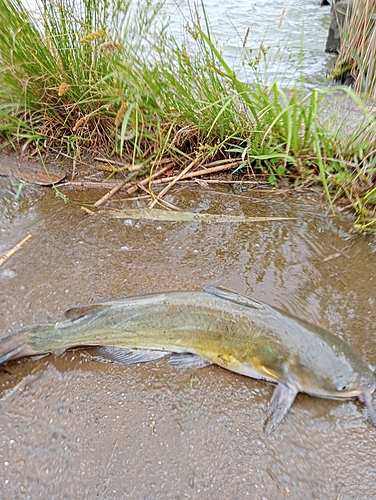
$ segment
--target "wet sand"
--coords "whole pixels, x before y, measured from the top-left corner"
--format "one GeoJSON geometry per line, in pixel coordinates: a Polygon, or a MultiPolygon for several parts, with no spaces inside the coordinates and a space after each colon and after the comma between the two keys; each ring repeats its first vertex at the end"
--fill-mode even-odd
{"type": "MultiPolygon", "coordinates": [[[[176,371],[164,362],[126,367],[93,362],[85,350],[10,363],[0,368],[0,497],[6,499],[30,498],[69,499],[81,498],[190,499],[202,498],[309,499],[370,499],[376,497],[374,429],[363,404],[356,400],[337,402],[299,395],[282,425],[268,438],[261,432],[273,386],[211,366],[197,371],[176,371]]],[[[168,201],[186,210],[244,216],[290,216],[297,220],[248,224],[226,223],[135,221],[86,216],[75,203],[66,204],[49,189],[26,187],[17,202],[10,179],[0,179],[0,255],[31,233],[33,237],[0,268],[0,333],[5,333],[23,324],[58,320],[68,307],[143,293],[170,290],[196,289],[205,284],[214,284],[249,294],[333,331],[351,344],[366,360],[375,364],[376,280],[374,276],[376,244],[375,238],[350,235],[352,219],[346,216],[328,217],[325,202],[313,194],[261,196],[250,191],[178,187],[168,196],[168,201]]],[[[67,190],[63,192],[75,201],[95,201],[104,193],[67,190]]]]}

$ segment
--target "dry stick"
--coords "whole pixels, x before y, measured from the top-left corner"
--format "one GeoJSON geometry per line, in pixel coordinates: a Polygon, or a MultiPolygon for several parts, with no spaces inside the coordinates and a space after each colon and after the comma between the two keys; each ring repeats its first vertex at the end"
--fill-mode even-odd
{"type": "Polygon", "coordinates": [[[81,206],[81,208],[80,206],[81,210],[85,212],[86,214],[91,215],[96,215],[96,212],[94,212],[87,208],[88,207],[81,206]]]}
{"type": "MultiPolygon", "coordinates": [[[[101,181],[97,182],[93,181],[68,181],[60,185],[64,187],[67,186],[79,187],[88,188],[101,188],[112,189],[116,187],[130,187],[128,195],[138,190],[139,184],[145,185],[150,182],[150,176],[139,183],[122,181],[101,181]]],[[[171,164],[154,173],[153,179],[158,177],[164,173],[171,168],[171,164]]]]}
{"type": "Polygon", "coordinates": [[[122,198],[118,198],[118,201],[130,202],[147,199],[150,199],[150,194],[148,191],[147,194],[143,195],[141,195],[133,197],[122,198]]]}
{"type": "Polygon", "coordinates": [[[194,172],[190,172],[181,177],[182,179],[191,178],[203,175],[207,175],[213,173],[224,171],[225,171],[233,167],[238,165],[239,162],[235,162],[225,165],[218,166],[205,169],[198,170],[194,172]]]}
{"type": "MultiPolygon", "coordinates": [[[[117,181],[88,181],[85,180],[81,181],[68,181],[60,185],[63,186],[68,186],[88,188],[101,188],[112,189],[118,186],[123,186],[124,181],[121,182],[117,181]]],[[[233,163],[223,166],[201,170],[187,174],[184,179],[198,176],[229,169],[233,166],[237,165],[237,161],[233,163]]],[[[173,177],[166,177],[159,180],[157,178],[171,168],[171,164],[170,164],[155,172],[152,178],[152,184],[156,184],[168,182],[175,179],[173,177]]],[[[127,182],[124,187],[129,187],[126,194],[132,194],[137,191],[140,185],[144,185],[149,184],[150,178],[149,176],[141,182],[135,184],[134,182],[127,182]]],[[[241,181],[226,181],[229,183],[236,182],[240,183],[241,181]]],[[[218,182],[213,180],[205,182],[218,182]]]]}
{"type": "Polygon", "coordinates": [[[1,258],[0,259],[0,266],[6,262],[10,257],[24,245],[32,236],[30,233],[29,235],[22,240],[22,241],[17,244],[10,250],[1,258]]]}
{"type": "Polygon", "coordinates": [[[183,210],[179,207],[170,203],[165,200],[160,200],[160,203],[168,208],[177,212],[182,212],[183,210]]]}
{"type": "MultiPolygon", "coordinates": [[[[215,179],[200,179],[202,180],[192,178],[192,180],[186,179],[181,179],[179,182],[182,184],[197,184],[197,182],[202,181],[202,183],[213,184],[219,185],[220,184],[232,185],[236,184],[243,185],[258,185],[263,184],[262,181],[231,180],[215,179]]],[[[153,185],[168,183],[172,178],[163,178],[155,181],[153,185]]],[[[270,187],[267,182],[263,183],[270,187]]],[[[274,188],[270,188],[271,192],[274,188]]]]}
{"type": "MultiPolygon", "coordinates": [[[[131,177],[130,175],[126,180],[122,182],[117,185],[93,204],[93,206],[99,206],[103,204],[107,201],[116,193],[129,182],[129,181],[131,177]]],[[[81,209],[85,212],[91,215],[95,213],[85,207],[81,206],[81,209]]]]}
{"type": "MultiPolygon", "coordinates": [[[[182,211],[180,208],[164,200],[161,200],[161,203],[165,204],[167,208],[169,208],[172,210],[180,212],[182,211]]],[[[139,185],[140,189],[141,189],[146,192],[148,196],[146,197],[150,199],[150,193],[148,189],[144,186],[143,185],[139,185]]]]}
{"type": "MultiPolygon", "coordinates": [[[[147,177],[147,178],[140,182],[135,185],[134,185],[127,190],[127,194],[132,194],[138,190],[140,186],[144,186],[148,184],[150,181],[150,176],[147,177]]],[[[152,184],[154,179],[155,179],[167,171],[171,169],[172,164],[169,164],[157,171],[153,174],[152,181],[151,180],[152,184]]]]}
{"type": "Polygon", "coordinates": [[[150,194],[149,190],[145,187],[146,186],[140,183],[138,183],[137,186],[133,186],[138,188],[140,189],[146,193],[147,193],[148,197],[149,198],[150,198],[150,194]]]}
{"type": "MultiPolygon", "coordinates": [[[[204,165],[201,166],[204,167],[206,167],[205,168],[229,164],[229,163],[233,163],[237,161],[236,158],[226,158],[228,159],[223,159],[210,162],[204,165]]],[[[237,160],[240,161],[242,160],[237,160]]]]}
{"type": "MultiPolygon", "coordinates": [[[[206,169],[198,170],[194,172],[190,172],[180,177],[180,181],[181,180],[198,177],[199,176],[206,175],[217,172],[225,171],[229,169],[238,164],[238,162],[236,162],[226,165],[227,166],[222,166],[214,167],[206,169]]],[[[175,177],[165,178],[159,179],[152,183],[154,184],[158,184],[168,182],[175,180],[175,177]]],[[[205,180],[206,183],[209,180],[205,180]]],[[[230,183],[235,181],[229,181],[230,183]]]]}
{"type": "Polygon", "coordinates": [[[191,170],[200,160],[201,159],[197,158],[191,162],[182,172],[175,177],[173,179],[158,195],[149,205],[149,208],[153,208],[156,204],[176,183],[179,180],[191,170]]]}
{"type": "MultiPolygon", "coordinates": [[[[94,188],[105,188],[107,189],[112,188],[119,185],[123,185],[123,180],[122,182],[116,181],[103,181],[98,182],[92,181],[68,181],[60,185],[60,187],[71,186],[75,187],[94,188]]],[[[130,186],[133,184],[129,182],[128,185],[130,186]]]]}
{"type": "MultiPolygon", "coordinates": [[[[122,167],[126,166],[125,165],[125,162],[121,162],[111,159],[109,159],[101,157],[94,157],[94,160],[106,163],[108,163],[122,167]]],[[[162,158],[158,163],[158,165],[160,165],[167,162],[169,163],[172,161],[171,158],[162,158]]],[[[133,170],[138,170],[145,166],[145,164],[141,164],[139,165],[132,166],[131,164],[129,168],[133,170]]]]}
{"type": "Polygon", "coordinates": [[[142,165],[138,165],[137,169],[133,169],[132,171],[124,181],[116,186],[112,189],[106,194],[94,203],[94,206],[100,206],[104,204],[106,202],[115,194],[126,185],[130,185],[129,184],[132,180],[132,179],[136,174],[142,167],[142,165]]]}
{"type": "Polygon", "coordinates": [[[126,185],[129,181],[131,176],[129,176],[126,180],[116,186],[98,200],[95,202],[93,206],[99,206],[103,204],[107,201],[115,194],[126,185]]]}

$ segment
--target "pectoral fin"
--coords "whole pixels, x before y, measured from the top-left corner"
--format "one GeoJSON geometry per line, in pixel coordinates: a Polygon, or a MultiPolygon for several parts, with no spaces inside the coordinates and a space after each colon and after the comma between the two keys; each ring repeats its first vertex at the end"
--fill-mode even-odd
{"type": "Polygon", "coordinates": [[[268,435],[275,430],[282,421],[292,405],[297,394],[295,390],[288,386],[281,383],[279,383],[276,388],[273,394],[271,399],[267,418],[264,425],[264,431],[266,435],[268,435]]]}

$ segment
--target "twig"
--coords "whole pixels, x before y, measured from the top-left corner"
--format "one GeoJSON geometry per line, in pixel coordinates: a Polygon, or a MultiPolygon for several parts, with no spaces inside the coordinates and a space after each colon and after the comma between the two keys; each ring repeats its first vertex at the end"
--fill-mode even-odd
{"type": "Polygon", "coordinates": [[[147,199],[150,199],[150,193],[148,192],[147,194],[143,195],[141,195],[129,198],[130,197],[124,198],[118,198],[118,201],[130,202],[147,199]]]}
{"type": "MultiPolygon", "coordinates": [[[[217,172],[225,171],[232,167],[238,163],[231,163],[226,166],[222,166],[214,167],[207,169],[198,170],[193,172],[189,172],[178,179],[183,180],[193,178],[204,175],[206,175],[217,172]]],[[[166,178],[159,179],[152,183],[155,184],[164,183],[174,181],[176,177],[164,177],[166,178]]],[[[253,184],[258,184],[258,182],[252,181],[253,184]]],[[[218,180],[213,180],[213,182],[218,183],[218,180]]],[[[210,182],[210,180],[205,180],[205,182],[210,182]]],[[[235,182],[237,181],[229,181],[229,183],[235,182]]],[[[242,182],[241,180],[237,182],[242,182]]],[[[161,195],[159,193],[159,198],[161,195]]]]}
{"type": "MultiPolygon", "coordinates": [[[[151,180],[151,184],[158,184],[174,182],[174,184],[178,180],[188,179],[217,172],[225,171],[237,165],[237,161],[224,165],[224,160],[221,161],[221,165],[192,172],[186,172],[193,166],[189,166],[177,176],[159,178],[162,174],[171,169],[173,161],[169,159],[169,164],[154,173],[151,180]]],[[[127,192],[128,195],[135,193],[140,187],[147,185],[150,181],[150,175],[148,177],[137,183],[132,182],[127,179],[121,182],[115,181],[102,181],[98,182],[92,181],[68,181],[61,185],[64,186],[83,187],[91,188],[89,187],[97,188],[116,189],[113,194],[115,193],[123,187],[128,187],[127,192]]],[[[234,183],[257,184],[257,182],[249,181],[233,181],[211,180],[206,180],[206,182],[215,183],[234,183]]],[[[207,166],[217,164],[220,162],[212,162],[207,166]]]]}
{"type": "MultiPolygon", "coordinates": [[[[119,181],[103,181],[98,182],[92,181],[68,181],[63,184],[60,185],[60,187],[71,186],[75,187],[94,188],[107,188],[105,189],[111,188],[111,189],[119,185],[123,186],[124,182],[124,181],[119,182],[119,181]]],[[[133,185],[130,181],[128,184],[129,186],[133,185]]]]}
{"type": "Polygon", "coordinates": [[[158,195],[158,197],[153,200],[149,205],[149,208],[153,208],[156,204],[176,183],[179,180],[191,170],[200,160],[200,158],[197,158],[191,162],[182,172],[175,177],[173,179],[158,195]]]}
{"type": "MultiPolygon", "coordinates": [[[[107,193],[94,203],[93,206],[97,207],[102,205],[106,202],[123,187],[129,183],[131,179],[133,174],[131,174],[128,178],[121,183],[118,184],[114,187],[107,193]]],[[[96,213],[82,206],[81,209],[87,213],[91,215],[96,213]]]]}
{"type": "Polygon", "coordinates": [[[235,162],[226,165],[218,166],[205,169],[198,170],[193,172],[190,172],[181,177],[183,179],[197,177],[202,175],[206,175],[214,173],[228,170],[233,167],[237,165],[238,165],[239,162],[235,162]]]}
{"type": "Polygon", "coordinates": [[[4,264],[9,258],[25,244],[28,240],[32,238],[32,235],[30,234],[26,237],[7,252],[6,253],[3,257],[0,258],[0,266],[4,264]]]}
{"type": "Polygon", "coordinates": [[[151,196],[149,191],[145,186],[144,184],[140,183],[139,184],[138,182],[137,187],[143,191],[147,194],[149,199],[150,199],[150,195],[151,196]]]}
{"type": "Polygon", "coordinates": [[[172,204],[173,203],[168,202],[165,200],[160,200],[160,203],[165,206],[171,210],[177,211],[178,212],[182,212],[182,209],[177,206],[172,204]]]}
{"type": "MultiPolygon", "coordinates": [[[[202,182],[210,184],[228,184],[233,185],[231,184],[250,185],[258,185],[262,183],[262,181],[251,181],[235,180],[213,179],[202,179],[202,182]]],[[[198,180],[193,178],[192,180],[183,180],[179,181],[183,184],[197,184],[198,180]]],[[[170,178],[161,178],[163,179],[156,180],[154,184],[161,184],[169,182],[170,178]]]]}
{"type": "MultiPolygon", "coordinates": [[[[139,186],[140,185],[144,186],[148,184],[150,181],[150,176],[149,176],[136,185],[134,185],[127,190],[127,194],[132,194],[138,190],[139,186]]],[[[172,162],[167,165],[154,173],[151,181],[153,184],[153,180],[161,176],[162,174],[171,169],[172,165],[172,162]]]]}
{"type": "MultiPolygon", "coordinates": [[[[94,157],[94,160],[119,166],[120,167],[124,167],[125,163],[124,162],[120,162],[110,158],[98,157],[94,157]]],[[[128,169],[132,171],[135,170],[139,170],[146,167],[146,163],[137,165],[129,165],[128,169]]],[[[163,158],[158,162],[158,166],[164,163],[171,163],[173,159],[169,158],[163,158]]]]}
{"type": "MultiPolygon", "coordinates": [[[[165,205],[165,206],[171,210],[178,211],[176,212],[181,212],[182,210],[178,207],[177,206],[170,203],[165,200],[161,200],[161,204],[165,205]]],[[[151,195],[149,190],[144,186],[143,185],[139,185],[140,189],[147,193],[147,198],[149,198],[150,200],[151,195]]]]}
{"type": "Polygon", "coordinates": [[[94,212],[87,208],[88,207],[81,206],[81,210],[88,214],[89,215],[94,215],[97,213],[95,212],[94,212]]]}
{"type": "Polygon", "coordinates": [[[123,187],[128,183],[130,179],[128,177],[128,179],[121,183],[116,186],[98,200],[94,203],[94,206],[99,206],[103,204],[107,201],[123,187]]]}

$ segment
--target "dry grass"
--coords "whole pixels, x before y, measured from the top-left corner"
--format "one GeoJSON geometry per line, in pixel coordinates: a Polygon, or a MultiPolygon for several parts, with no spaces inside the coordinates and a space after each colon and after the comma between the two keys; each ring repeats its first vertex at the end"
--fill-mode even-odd
{"type": "Polygon", "coordinates": [[[353,86],[356,91],[364,93],[372,97],[376,97],[376,0],[349,0],[346,8],[337,6],[338,15],[345,14],[345,18],[341,31],[341,46],[336,65],[336,70],[339,74],[344,71],[349,71],[351,77],[354,81],[353,86]]]}

